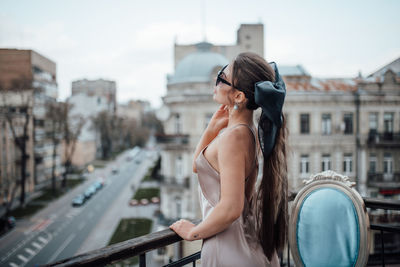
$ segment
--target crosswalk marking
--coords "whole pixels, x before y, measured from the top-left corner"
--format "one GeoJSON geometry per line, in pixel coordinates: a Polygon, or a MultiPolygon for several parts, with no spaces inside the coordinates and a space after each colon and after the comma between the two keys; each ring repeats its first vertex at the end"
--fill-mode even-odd
{"type": "Polygon", "coordinates": [[[38,249],[39,249],[39,250],[43,247],[41,246],[36,242],[33,242],[32,245],[38,249]]]}
{"type": "Polygon", "coordinates": [[[35,253],[32,249],[28,248],[25,248],[25,251],[30,254],[33,255],[35,255],[35,253]]]}
{"type": "Polygon", "coordinates": [[[16,256],[22,261],[25,262],[29,261],[28,260],[28,259],[22,255],[20,254],[16,256]]]}
{"type": "Polygon", "coordinates": [[[18,265],[12,262],[11,263],[10,261],[9,266],[14,267],[18,267],[18,265]]]}
{"type": "Polygon", "coordinates": [[[41,236],[37,238],[43,243],[46,244],[47,242],[47,240],[41,236]]]}

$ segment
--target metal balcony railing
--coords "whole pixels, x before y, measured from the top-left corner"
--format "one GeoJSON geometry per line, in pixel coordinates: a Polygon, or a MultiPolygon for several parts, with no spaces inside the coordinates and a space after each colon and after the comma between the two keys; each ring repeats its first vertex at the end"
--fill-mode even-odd
{"type": "MultiPolygon", "coordinates": [[[[167,229],[162,231],[156,232],[119,243],[79,255],[46,265],[42,265],[48,267],[52,266],[56,267],[77,266],[104,266],[108,264],[117,262],[135,256],[139,256],[139,267],[146,267],[146,253],[156,249],[164,247],[173,244],[182,240],[179,236],[170,229],[167,229]]],[[[396,233],[400,233],[400,224],[376,224],[371,222],[370,226],[371,230],[379,231],[381,236],[380,240],[381,242],[380,251],[380,263],[385,267],[385,247],[384,232],[396,233]]],[[[373,209],[394,210],[400,210],[400,201],[390,201],[368,198],[364,198],[364,202],[367,208],[373,209]]],[[[174,266],[183,266],[190,263],[196,266],[196,260],[200,259],[200,251],[189,256],[174,262],[164,265],[169,267],[174,266]]],[[[290,250],[288,246],[287,253],[288,253],[287,262],[283,262],[281,256],[281,266],[290,266],[290,250]]],[[[295,198],[295,194],[291,194],[288,199],[291,201],[295,198]]],[[[369,264],[379,264],[379,262],[369,262],[369,264]]],[[[376,257],[372,260],[376,261],[376,257]]]]}
{"type": "Polygon", "coordinates": [[[173,177],[161,176],[160,183],[161,181],[161,185],[166,186],[171,186],[181,188],[181,187],[185,188],[189,188],[190,186],[190,178],[188,177],[186,177],[179,179],[175,177],[173,177]]]}
{"type": "Polygon", "coordinates": [[[396,133],[390,132],[379,133],[375,131],[370,131],[368,135],[367,143],[370,145],[392,146],[400,147],[400,133],[396,133]]]}
{"type": "Polygon", "coordinates": [[[399,188],[400,186],[400,175],[399,171],[394,173],[368,173],[368,185],[373,187],[384,188],[399,188]]]}
{"type": "Polygon", "coordinates": [[[189,135],[187,134],[166,134],[162,135],[157,135],[156,138],[157,142],[161,144],[174,145],[185,145],[189,144],[189,135]]]}

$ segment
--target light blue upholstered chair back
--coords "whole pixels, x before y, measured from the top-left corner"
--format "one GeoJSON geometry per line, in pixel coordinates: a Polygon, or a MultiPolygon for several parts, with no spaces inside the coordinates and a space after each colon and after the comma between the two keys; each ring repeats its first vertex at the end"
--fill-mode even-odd
{"type": "Polygon", "coordinates": [[[305,187],[300,190],[293,203],[289,227],[289,241],[290,247],[296,266],[317,267],[335,267],[366,266],[369,253],[369,221],[365,206],[362,198],[355,189],[350,188],[355,184],[350,182],[348,178],[331,171],[326,171],[313,176],[310,180],[305,182],[305,187]]]}

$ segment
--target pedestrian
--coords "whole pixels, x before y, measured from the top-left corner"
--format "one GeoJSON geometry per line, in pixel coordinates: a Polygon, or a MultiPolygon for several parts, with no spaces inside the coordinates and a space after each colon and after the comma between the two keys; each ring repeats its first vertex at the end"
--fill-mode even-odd
{"type": "Polygon", "coordinates": [[[198,174],[203,220],[198,226],[182,218],[169,227],[184,239],[189,241],[203,239],[201,255],[202,266],[208,267],[234,266],[280,266],[277,252],[281,252],[287,238],[288,212],[287,186],[288,188],[286,149],[287,137],[285,121],[282,111],[286,90],[275,63],[268,63],[260,56],[250,52],[240,54],[218,73],[213,98],[220,106],[211,119],[198,144],[194,154],[193,171],[198,174]],[[262,177],[257,183],[259,149],[263,153],[263,170],[262,177]],[[262,111],[258,124],[258,133],[253,122],[253,111],[260,107],[262,111]]]}

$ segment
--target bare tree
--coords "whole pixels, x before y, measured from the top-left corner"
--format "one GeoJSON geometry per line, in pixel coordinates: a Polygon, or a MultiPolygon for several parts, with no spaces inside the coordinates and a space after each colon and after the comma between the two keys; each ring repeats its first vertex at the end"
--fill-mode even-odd
{"type": "Polygon", "coordinates": [[[52,190],[54,195],[56,192],[56,164],[57,150],[60,143],[62,139],[63,129],[65,123],[66,113],[65,115],[66,110],[65,103],[55,102],[50,102],[46,103],[46,120],[49,124],[50,128],[48,129],[50,130],[47,134],[50,138],[52,142],[53,147],[52,156],[52,172],[51,176],[52,182],[52,190]]]}
{"type": "Polygon", "coordinates": [[[75,151],[76,143],[84,125],[85,121],[83,117],[79,115],[73,116],[70,115],[70,111],[72,107],[71,103],[66,102],[63,106],[63,120],[64,124],[62,128],[63,135],[63,139],[65,143],[64,156],[64,170],[63,174],[62,187],[65,188],[68,174],[71,172],[72,161],[72,157],[75,151]]]}
{"type": "Polygon", "coordinates": [[[94,129],[98,134],[100,138],[101,154],[102,159],[106,159],[110,157],[112,150],[113,132],[114,120],[115,118],[106,111],[101,111],[103,112],[100,112],[96,115],[92,117],[92,129],[94,129]]]}
{"type": "MultiPolygon", "coordinates": [[[[1,173],[0,193],[0,197],[4,200],[3,204],[5,208],[5,212],[4,216],[8,216],[15,198],[16,193],[18,189],[19,184],[17,176],[18,176],[15,172],[15,168],[10,168],[11,170],[10,171],[7,167],[7,162],[5,162],[5,164],[1,167],[5,167],[4,168],[1,173]]],[[[0,118],[1,128],[6,129],[7,123],[4,116],[4,114],[1,110],[0,114],[0,118]]],[[[3,158],[3,160],[8,160],[5,158],[3,158]]],[[[2,149],[6,149],[5,147],[2,149]]]]}
{"type": "Polygon", "coordinates": [[[27,144],[29,140],[29,136],[32,136],[32,129],[29,128],[29,124],[32,119],[32,112],[34,92],[39,89],[33,88],[32,80],[24,77],[14,80],[7,86],[0,83],[0,91],[2,96],[1,111],[9,126],[15,145],[19,149],[20,175],[18,179],[16,176],[16,184],[11,191],[11,199],[9,205],[10,209],[15,195],[16,187],[20,186],[20,205],[25,206],[25,188],[27,173],[26,168],[26,164],[29,158],[29,155],[27,149],[27,144]]]}

